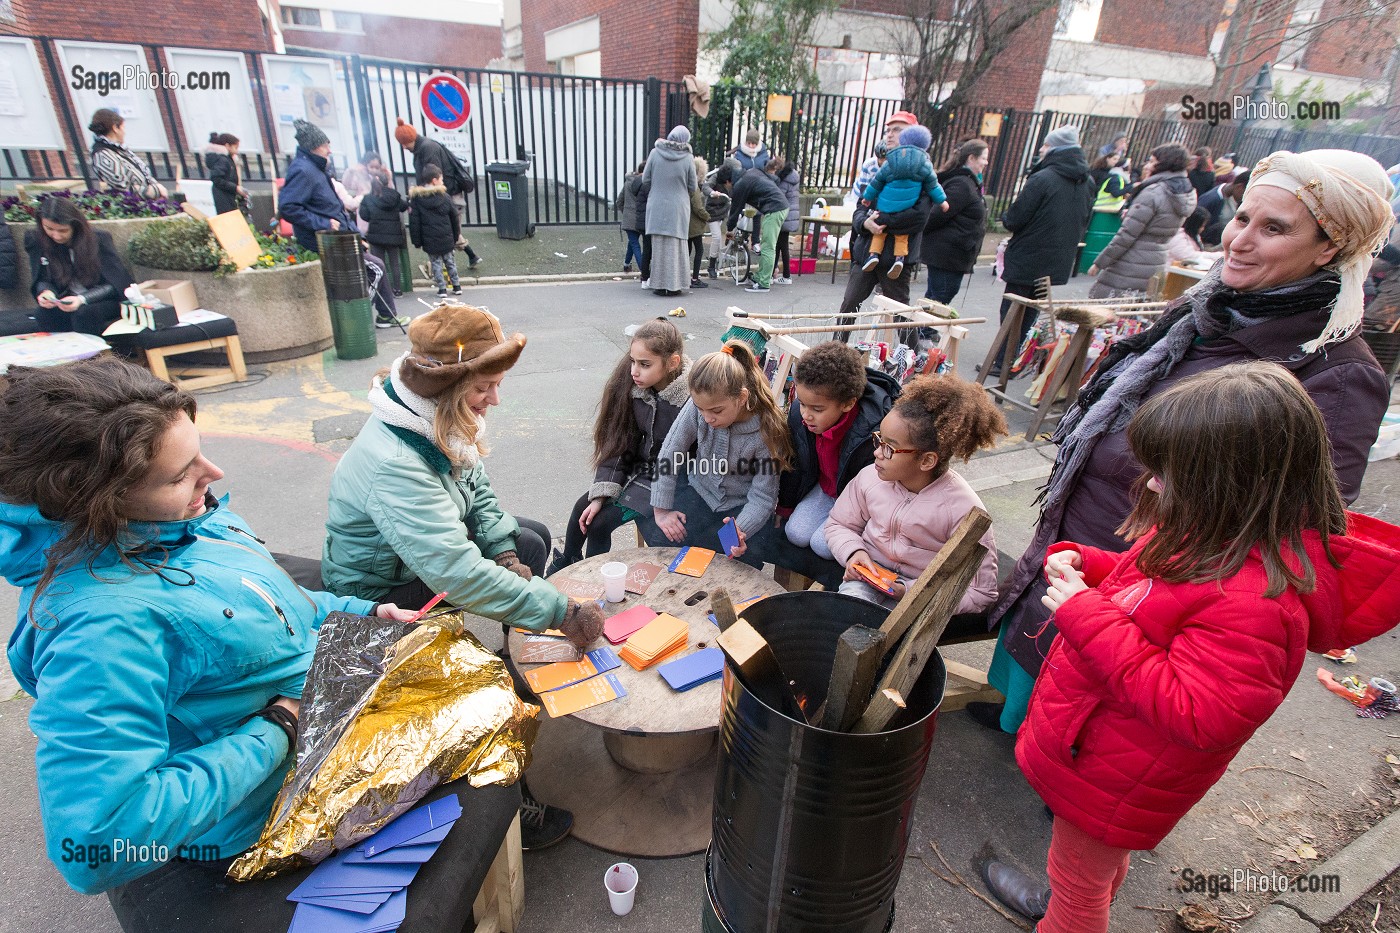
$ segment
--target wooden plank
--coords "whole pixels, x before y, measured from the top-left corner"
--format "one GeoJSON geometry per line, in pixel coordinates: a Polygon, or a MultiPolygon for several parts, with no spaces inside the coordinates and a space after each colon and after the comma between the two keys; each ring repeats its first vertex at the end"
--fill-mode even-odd
{"type": "Polygon", "coordinates": [[[791,686],[766,641],[746,620],[740,619],[733,626],[719,635],[716,642],[743,677],[746,687],[764,700],[776,706],[786,715],[803,722],[808,720],[793,694],[791,686]]]}
{"type": "Polygon", "coordinates": [[[854,624],[844,632],[839,639],[825,702],[814,720],[823,728],[835,731],[847,731],[856,721],[868,703],[884,653],[886,636],[883,631],[854,624]]]}
{"type": "Polygon", "coordinates": [[[986,672],[959,662],[945,659],[945,669],[950,677],[958,677],[973,684],[982,685],[988,685],[986,672]]]}
{"type": "MultiPolygon", "coordinates": [[[[930,580],[920,579],[934,593],[897,647],[869,705],[851,732],[870,733],[883,731],[900,711],[900,707],[891,697],[890,692],[899,697],[908,696],[936,648],[937,642],[957,608],[966,589],[978,570],[986,550],[979,540],[981,534],[960,536],[955,533],[956,543],[951,540],[938,554],[939,571],[930,580]]],[[[984,524],[966,519],[957,529],[962,532],[984,524]]],[[[976,509],[968,519],[979,517],[990,522],[985,512],[976,509]]]]}
{"type": "Polygon", "coordinates": [[[890,651],[897,645],[906,632],[921,615],[938,590],[933,584],[933,580],[940,575],[967,541],[977,543],[992,524],[989,514],[981,509],[973,509],[964,517],[939,553],[907,591],[904,597],[891,612],[880,628],[886,634],[885,651],[890,651]]]}
{"type": "Polygon", "coordinates": [[[737,622],[737,616],[731,600],[726,589],[722,588],[717,588],[712,591],[710,596],[711,608],[716,620],[717,625],[721,632],[728,630],[737,622]]]}

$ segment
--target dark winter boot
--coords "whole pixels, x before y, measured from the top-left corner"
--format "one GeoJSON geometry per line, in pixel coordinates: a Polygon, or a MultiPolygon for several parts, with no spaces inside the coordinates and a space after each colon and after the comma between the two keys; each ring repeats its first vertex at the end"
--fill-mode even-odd
{"type": "Polygon", "coordinates": [[[1051,895],[1049,887],[1041,884],[1019,870],[1005,863],[990,859],[981,865],[981,874],[990,892],[1004,905],[1030,919],[1038,921],[1045,915],[1051,895]]]}
{"type": "Polygon", "coordinates": [[[713,257],[708,259],[708,276],[711,280],[715,280],[718,278],[717,271],[717,257],[713,257]]]}

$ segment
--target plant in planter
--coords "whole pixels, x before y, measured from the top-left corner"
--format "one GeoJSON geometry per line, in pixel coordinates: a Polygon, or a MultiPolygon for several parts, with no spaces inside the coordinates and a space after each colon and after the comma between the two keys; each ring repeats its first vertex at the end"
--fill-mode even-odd
{"type": "Polygon", "coordinates": [[[73,201],[90,220],[102,220],[163,217],[181,213],[180,205],[165,198],[146,198],[129,191],[105,192],[88,190],[80,192],[64,191],[52,192],[33,199],[14,196],[0,199],[0,210],[8,222],[37,222],[40,206],[46,198],[64,198],[73,201]]]}
{"type": "MultiPolygon", "coordinates": [[[[206,222],[191,219],[149,227],[133,237],[130,246],[130,255],[133,262],[139,265],[175,271],[210,271],[221,277],[234,273],[237,269],[224,253],[206,222]]],[[[252,267],[260,269],[272,269],[316,260],[316,255],[303,249],[292,239],[257,232],[256,236],[261,252],[252,267]]]]}

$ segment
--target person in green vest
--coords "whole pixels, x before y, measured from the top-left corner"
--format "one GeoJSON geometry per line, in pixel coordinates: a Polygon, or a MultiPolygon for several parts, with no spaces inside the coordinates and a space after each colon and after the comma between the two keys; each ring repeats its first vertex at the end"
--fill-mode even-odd
{"type": "Polygon", "coordinates": [[[1131,186],[1130,179],[1126,168],[1120,166],[1123,156],[1111,144],[1100,148],[1099,154],[1090,167],[1090,173],[1094,181],[1096,192],[1095,208],[1110,207],[1121,207],[1131,186]]]}

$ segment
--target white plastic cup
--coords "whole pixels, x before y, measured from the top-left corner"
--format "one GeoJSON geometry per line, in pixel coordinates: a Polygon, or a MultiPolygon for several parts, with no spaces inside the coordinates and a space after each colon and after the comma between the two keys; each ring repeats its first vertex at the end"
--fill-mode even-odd
{"type": "Polygon", "coordinates": [[[628,863],[615,863],[605,873],[604,885],[607,891],[611,908],[615,915],[624,916],[632,911],[638,880],[637,868],[628,863]]]}
{"type": "Polygon", "coordinates": [[[604,583],[606,601],[611,602],[622,602],[626,599],[625,583],[629,568],[627,564],[620,562],[613,561],[604,564],[599,570],[604,583]]]}

